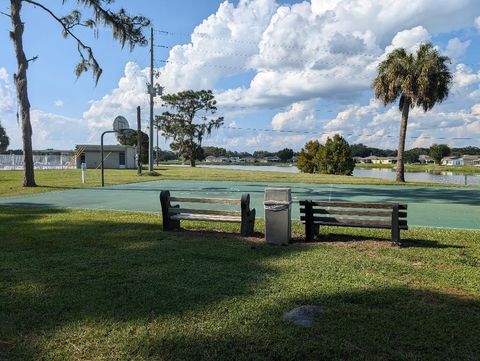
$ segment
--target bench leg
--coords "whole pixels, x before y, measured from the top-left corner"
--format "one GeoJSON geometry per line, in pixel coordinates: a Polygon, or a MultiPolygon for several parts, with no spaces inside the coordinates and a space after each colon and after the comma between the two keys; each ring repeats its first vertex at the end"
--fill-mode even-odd
{"type": "Polygon", "coordinates": [[[401,244],[400,233],[400,229],[398,228],[392,227],[391,238],[392,244],[396,246],[400,246],[401,244]]]}
{"type": "Polygon", "coordinates": [[[314,225],[313,214],[313,208],[312,203],[310,200],[306,200],[305,203],[305,231],[306,241],[309,242],[314,240],[316,233],[318,234],[318,225],[314,225]]]}
{"type": "Polygon", "coordinates": [[[398,246],[401,244],[400,237],[399,216],[399,206],[400,205],[396,204],[393,207],[392,211],[391,232],[391,240],[393,245],[398,246]]]}
{"type": "Polygon", "coordinates": [[[255,218],[255,209],[253,209],[252,211],[251,209],[249,216],[244,220],[242,220],[241,227],[241,235],[245,237],[249,237],[253,236],[254,232],[255,218]]]}

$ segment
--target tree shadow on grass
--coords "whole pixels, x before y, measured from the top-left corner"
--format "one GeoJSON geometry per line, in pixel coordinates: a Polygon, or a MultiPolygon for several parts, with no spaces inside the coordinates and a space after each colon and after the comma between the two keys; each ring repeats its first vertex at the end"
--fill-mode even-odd
{"type": "Polygon", "coordinates": [[[0,271],[2,282],[0,289],[0,346],[0,359],[37,359],[42,347],[36,343],[39,335],[45,337],[66,325],[85,320],[113,320],[117,322],[128,322],[151,317],[179,317],[185,313],[194,313],[231,297],[248,297],[269,277],[273,277],[277,271],[264,265],[263,260],[279,258],[302,251],[292,248],[251,247],[248,242],[237,242],[228,234],[221,237],[199,232],[162,232],[159,216],[153,215],[144,223],[139,215],[134,221],[131,214],[117,214],[104,219],[89,216],[92,212],[73,212],[59,209],[2,207],[0,215],[2,243],[0,271]]]}
{"type": "Polygon", "coordinates": [[[140,337],[131,352],[144,359],[159,358],[181,360],[389,360],[476,360],[480,352],[480,303],[475,300],[427,290],[402,287],[389,288],[327,293],[320,291],[314,297],[300,299],[296,298],[282,300],[276,305],[255,310],[255,317],[246,318],[246,322],[211,334],[180,335],[174,334],[165,337],[140,337]],[[305,304],[318,305],[324,309],[325,313],[318,315],[312,328],[302,328],[282,320],[282,315],[291,309],[305,304]]]}
{"type": "MultiPolygon", "coordinates": [[[[0,214],[2,241],[0,271],[0,359],[14,360],[59,359],[107,359],[117,355],[121,359],[223,360],[240,359],[300,360],[305,359],[474,359],[479,346],[480,307],[478,301],[465,297],[399,287],[390,287],[344,292],[328,290],[321,283],[309,282],[311,288],[303,298],[296,292],[276,285],[285,276],[277,265],[309,249],[305,247],[275,247],[236,241],[231,235],[200,231],[162,233],[159,216],[142,217],[129,214],[98,212],[102,217],[91,216],[91,212],[75,212],[56,209],[2,208],[0,214]],[[312,329],[301,329],[281,321],[282,313],[302,304],[318,304],[327,311],[312,329]]],[[[298,278],[309,269],[300,268],[298,278]]]]}

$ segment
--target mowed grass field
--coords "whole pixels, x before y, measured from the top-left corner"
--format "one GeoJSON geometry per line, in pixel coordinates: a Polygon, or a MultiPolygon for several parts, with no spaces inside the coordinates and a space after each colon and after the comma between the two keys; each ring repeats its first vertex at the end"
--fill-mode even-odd
{"type": "MultiPolygon", "coordinates": [[[[302,227],[294,223],[295,243],[285,248],[262,244],[262,234],[246,239],[236,235],[237,225],[185,223],[186,232],[162,232],[160,215],[114,212],[0,207],[0,360],[393,360],[478,360],[480,351],[480,231],[413,229],[403,233],[407,246],[402,248],[390,246],[388,232],[362,229],[323,229],[321,242],[301,243],[302,227]],[[325,311],[310,329],[298,327],[281,320],[283,313],[297,306],[306,304],[320,305],[325,311]]],[[[261,231],[264,225],[257,221],[257,229],[261,231]]]]}
{"type": "MultiPolygon", "coordinates": [[[[142,176],[138,176],[135,170],[105,170],[105,184],[109,185],[168,179],[197,180],[242,181],[325,184],[353,184],[376,185],[395,185],[393,181],[381,179],[331,175],[278,172],[266,172],[225,169],[180,167],[172,166],[160,166],[155,169],[156,174],[152,176],[145,170],[142,176]]],[[[81,170],[72,169],[66,170],[36,170],[35,174],[38,187],[32,188],[22,188],[23,171],[0,171],[0,197],[24,194],[28,194],[76,188],[93,187],[101,186],[101,175],[100,170],[87,170],[87,184],[81,184],[81,170]]],[[[440,184],[409,182],[405,185],[438,186],[440,184]]],[[[441,184],[444,186],[460,187],[453,185],[441,184]]]]}

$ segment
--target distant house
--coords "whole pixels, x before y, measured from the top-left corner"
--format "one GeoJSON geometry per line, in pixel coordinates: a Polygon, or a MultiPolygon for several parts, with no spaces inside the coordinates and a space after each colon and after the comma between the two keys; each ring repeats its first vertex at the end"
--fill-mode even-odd
{"type": "Polygon", "coordinates": [[[368,157],[360,157],[356,156],[358,157],[353,157],[353,158],[356,163],[360,163],[365,164],[372,163],[372,160],[368,157]]]}
{"type": "Polygon", "coordinates": [[[434,159],[427,155],[419,155],[418,159],[420,163],[425,164],[427,164],[434,163],[434,159]]]}
{"type": "Polygon", "coordinates": [[[480,156],[478,155],[463,155],[462,158],[465,166],[466,165],[480,165],[480,156]]]}
{"type": "Polygon", "coordinates": [[[377,164],[396,164],[397,162],[397,158],[395,157],[382,157],[374,156],[370,156],[366,158],[363,158],[367,160],[366,162],[370,161],[370,163],[377,164]]]}
{"type": "Polygon", "coordinates": [[[205,159],[206,162],[210,163],[217,162],[217,157],[210,155],[211,156],[207,156],[205,159]]]}
{"type": "MultiPolygon", "coordinates": [[[[136,168],[135,155],[135,146],[111,145],[104,145],[104,168],[109,169],[132,169],[136,168]]],[[[80,154],[76,158],[76,167],[81,169],[81,164],[85,162],[87,169],[95,169],[100,167],[101,161],[101,149],[99,145],[77,145],[76,149],[80,154]]]]}
{"type": "Polygon", "coordinates": [[[460,156],[450,156],[442,158],[441,163],[443,165],[464,165],[464,161],[462,157],[460,156]]]}
{"type": "Polygon", "coordinates": [[[229,162],[236,163],[237,163],[241,161],[239,157],[230,157],[229,160],[229,162]]]}
{"type": "Polygon", "coordinates": [[[246,157],[242,159],[244,160],[243,161],[247,163],[254,163],[259,161],[254,157],[246,157]]]}
{"type": "Polygon", "coordinates": [[[276,156],[271,156],[273,157],[265,157],[260,160],[260,162],[265,163],[280,162],[281,160],[280,158],[276,156]]]}

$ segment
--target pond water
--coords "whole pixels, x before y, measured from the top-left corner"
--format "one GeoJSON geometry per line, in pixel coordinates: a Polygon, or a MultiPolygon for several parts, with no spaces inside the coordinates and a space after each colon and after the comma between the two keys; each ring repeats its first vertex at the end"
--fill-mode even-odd
{"type": "MultiPolygon", "coordinates": [[[[470,175],[451,173],[453,172],[440,172],[436,173],[424,172],[405,172],[405,177],[406,181],[430,182],[452,184],[465,184],[465,182],[469,185],[480,185],[480,174],[470,175]]],[[[292,166],[265,166],[243,165],[198,165],[198,167],[232,169],[259,171],[284,172],[293,173],[299,173],[298,167],[292,166]]],[[[365,177],[386,179],[395,180],[395,171],[392,169],[360,169],[356,168],[353,173],[353,176],[360,177],[365,177]]]]}

